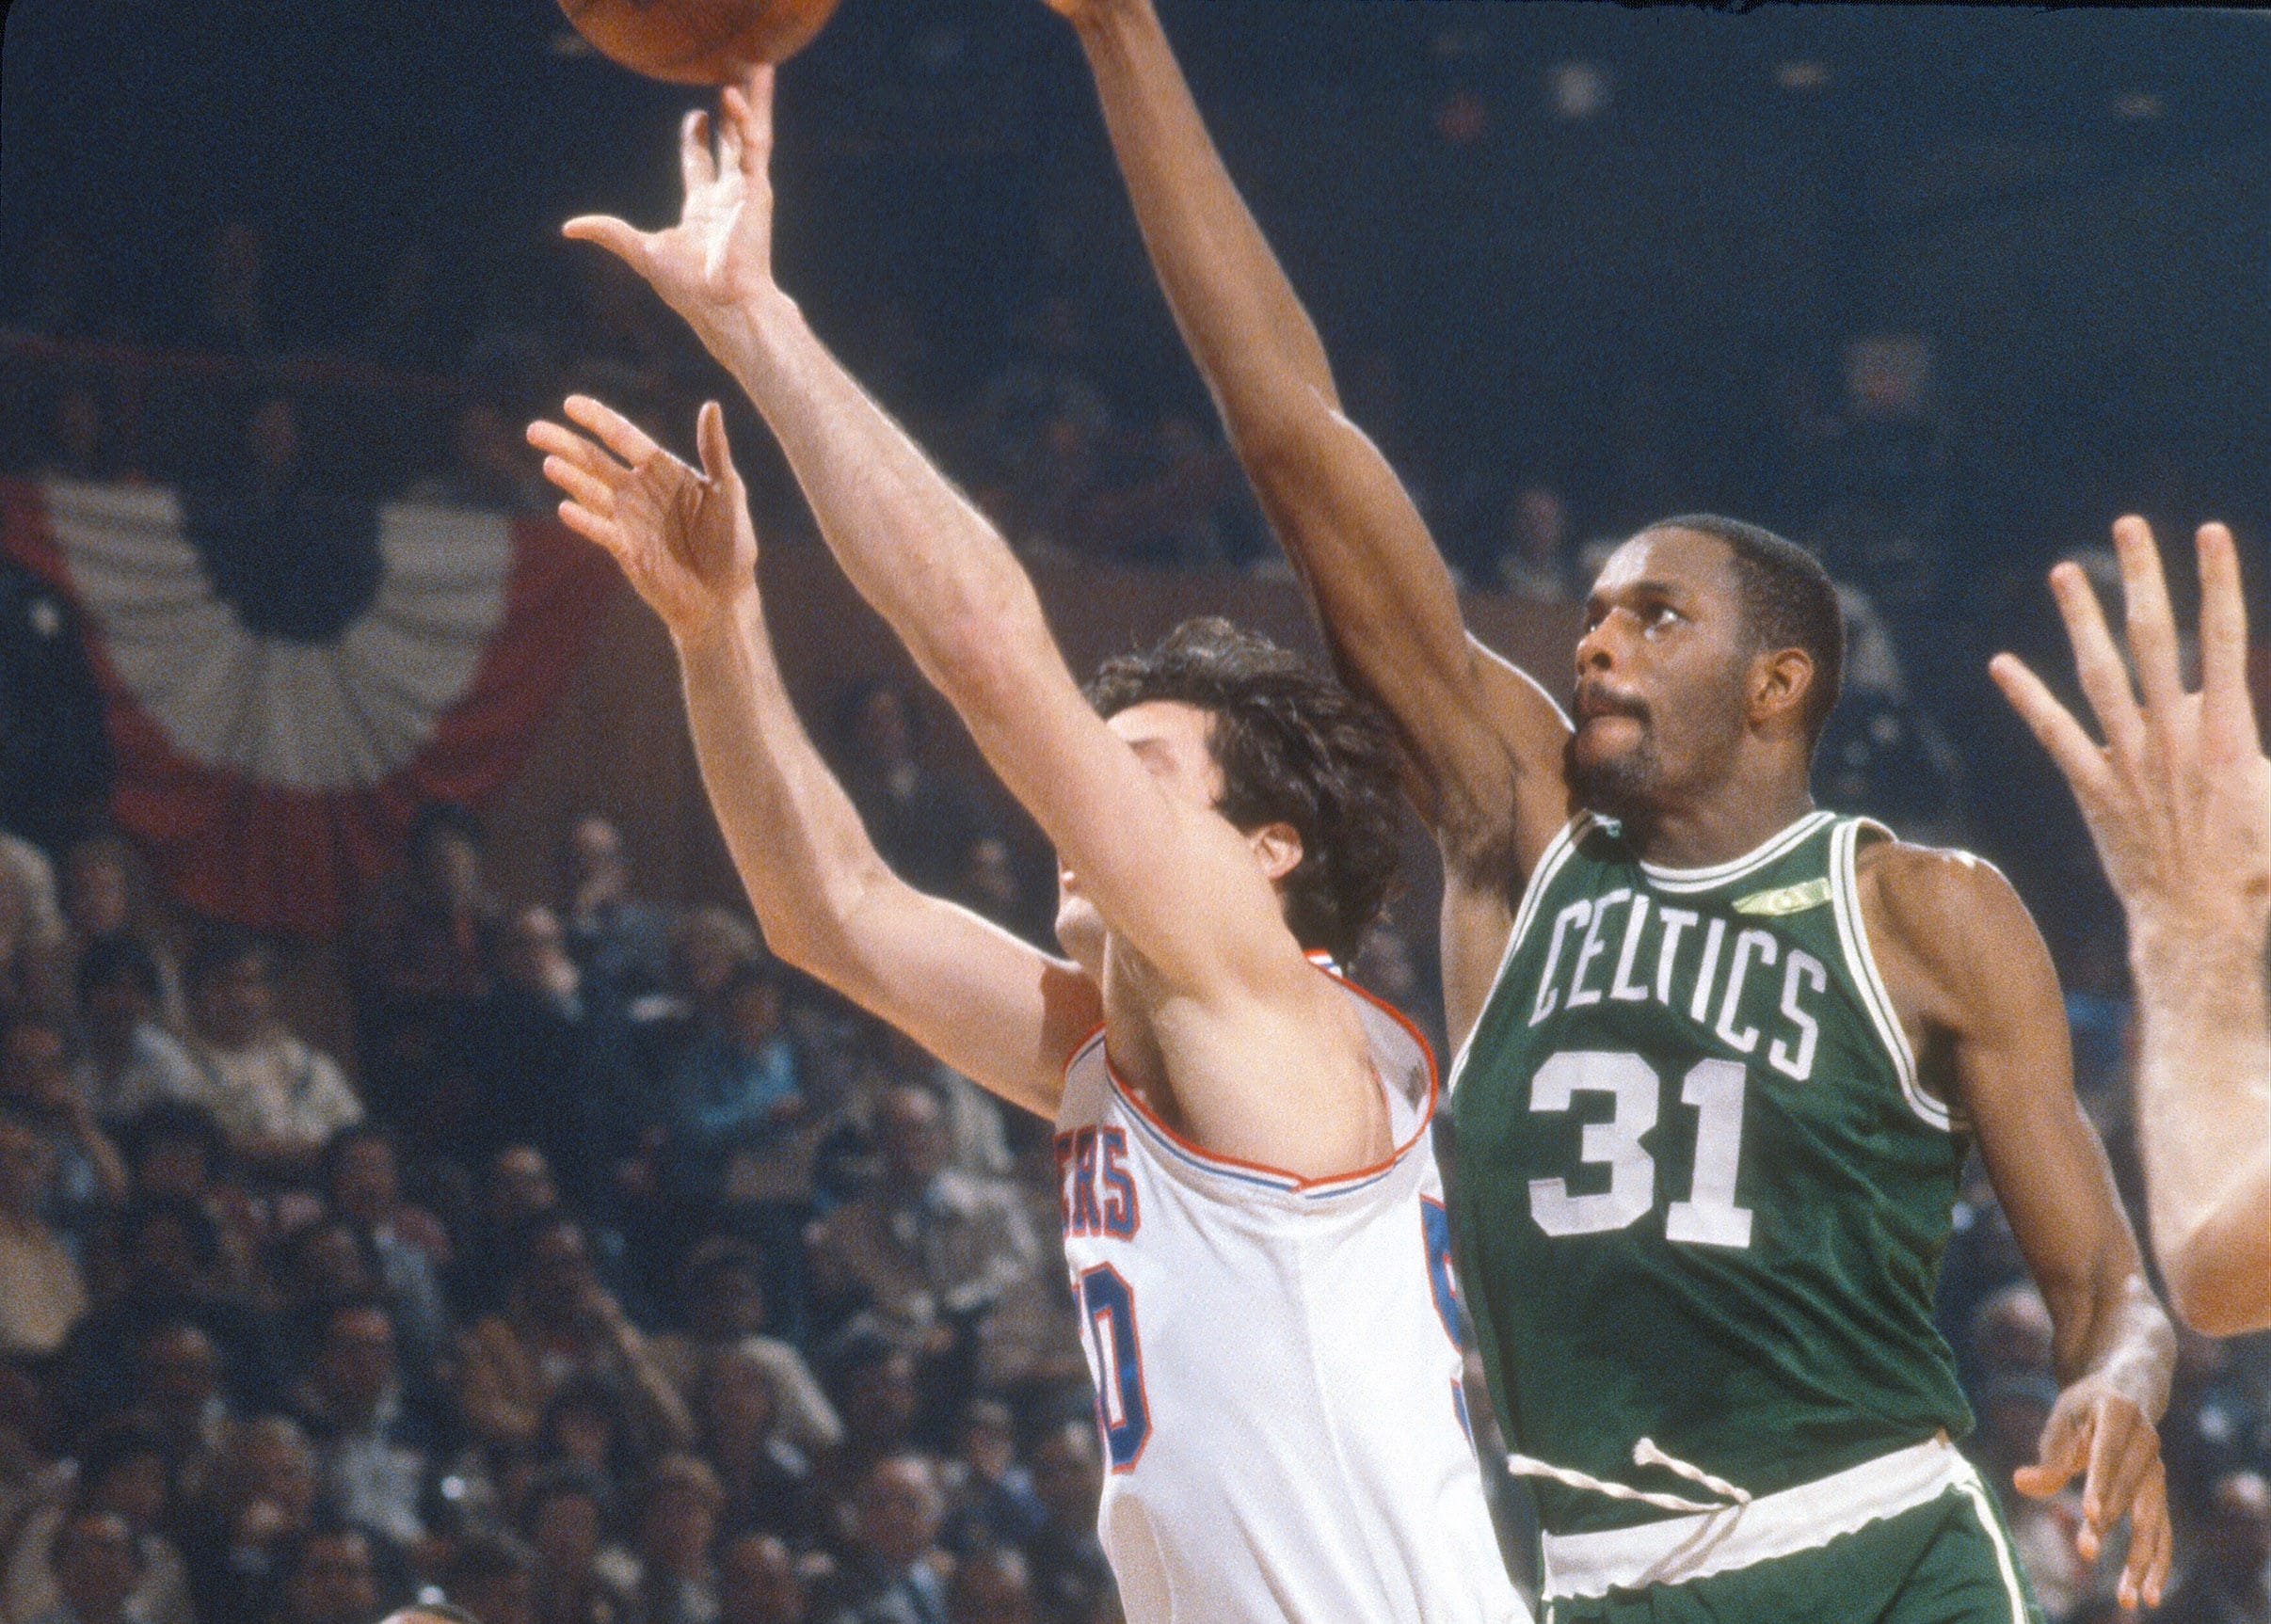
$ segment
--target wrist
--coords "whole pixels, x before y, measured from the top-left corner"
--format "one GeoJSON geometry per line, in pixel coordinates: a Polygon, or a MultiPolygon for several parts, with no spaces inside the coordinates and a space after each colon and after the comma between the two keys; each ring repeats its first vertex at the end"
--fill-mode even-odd
{"type": "Polygon", "coordinates": [[[2215,914],[2192,913],[2183,917],[2131,917],[2129,959],[2140,1001],[2150,998],[2169,1004],[2213,1003],[2228,997],[2236,979],[2262,976],[2271,915],[2262,904],[2235,898],[2229,908],[2215,914]]]}
{"type": "Polygon", "coordinates": [[[759,594],[753,580],[715,605],[712,613],[699,625],[669,628],[681,667],[689,672],[739,666],[750,636],[762,627],[759,594]]]}

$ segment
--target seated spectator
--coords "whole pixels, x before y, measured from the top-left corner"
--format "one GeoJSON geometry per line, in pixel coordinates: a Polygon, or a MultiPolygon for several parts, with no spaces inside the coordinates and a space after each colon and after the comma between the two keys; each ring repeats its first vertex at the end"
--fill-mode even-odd
{"type": "Polygon", "coordinates": [[[354,934],[351,977],[365,1077],[384,1078],[388,1094],[381,1107],[423,1145],[448,1146],[472,1119],[479,1100],[482,1027],[498,956],[502,914],[484,879],[480,822],[465,809],[439,802],[422,808],[410,826],[405,868],[387,882],[354,934]]]}
{"type": "Polygon", "coordinates": [[[1092,1418],[1065,1421],[1048,1431],[1032,1449],[1032,1469],[1034,1490],[1047,1514],[1047,1522],[1025,1546],[1035,1591],[1049,1616],[1083,1619],[1092,1616],[1099,1601],[1115,1594],[1112,1572],[1096,1530],[1103,1481],[1103,1466],[1096,1426],[1092,1418]]]}
{"type": "Polygon", "coordinates": [[[770,1371],[763,1361],[741,1346],[730,1346],[712,1357],[698,1390],[696,1412],[702,1455],[716,1473],[725,1495],[724,1521],[731,1528],[754,1527],[801,1540],[819,1531],[811,1493],[811,1464],[804,1453],[781,1435],[770,1371]]]}
{"type": "Polygon", "coordinates": [[[942,1469],[942,1485],[949,1498],[945,1539],[950,1549],[966,1553],[1000,1546],[1021,1546],[1038,1535],[1048,1517],[1033,1488],[1030,1472],[1017,1461],[1013,1417],[1007,1406],[995,1399],[974,1399],[964,1409],[955,1431],[955,1456],[942,1469]]]}
{"type": "Polygon", "coordinates": [[[573,1220],[556,1217],[538,1220],[503,1312],[483,1316],[460,1340],[459,1401],[468,1425],[486,1442],[511,1442],[534,1438],[546,1403],[574,1377],[595,1375],[616,1382],[631,1395],[633,1420],[642,1448],[685,1447],[694,1432],[682,1400],[655,1363],[644,1339],[594,1272],[583,1231],[573,1220]]]}
{"type": "Polygon", "coordinates": [[[157,964],[142,943],[120,932],[91,938],[79,959],[75,980],[85,1045],[70,1073],[72,1089],[103,1123],[114,1129],[150,1104],[197,1098],[203,1079],[188,1050],[160,1021],[162,984],[157,964]]]}
{"type": "Polygon", "coordinates": [[[212,1339],[195,1324],[185,1320],[160,1320],[149,1325],[137,1343],[133,1362],[136,1402],[124,1414],[155,1433],[169,1459],[178,1498],[185,1504],[200,1501],[237,1423],[222,1389],[222,1359],[212,1339]]]}
{"type": "Polygon", "coordinates": [[[181,1197],[138,1198],[122,1213],[118,1229],[119,1277],[102,1303],[75,1326],[57,1366],[59,1393],[68,1412],[84,1424],[132,1406],[135,1355],[148,1333],[159,1325],[183,1320],[200,1329],[220,1352],[225,1390],[239,1403],[264,1396],[270,1391],[262,1326],[252,1304],[231,1290],[226,1281],[219,1234],[204,1208],[181,1197]]]}
{"type": "Polygon", "coordinates": [[[392,1319],[382,1303],[367,1301],[338,1304],[329,1311],[312,1367],[292,1392],[292,1408],[317,1452],[319,1480],[328,1503],[345,1518],[380,1532],[402,1548],[416,1547],[427,1535],[421,1505],[435,1473],[439,1441],[431,1409],[406,1392],[392,1319]]]}
{"type": "Polygon", "coordinates": [[[853,1532],[835,1578],[824,1590],[816,1612],[826,1624],[937,1624],[945,1618],[945,1584],[933,1550],[945,1507],[934,1462],[920,1454],[897,1454],[871,1465],[859,1484],[853,1532]]]}
{"type": "Polygon", "coordinates": [[[887,1091],[876,1111],[883,1176],[866,1195],[821,1218],[810,1232],[809,1251],[816,1290],[822,1296],[863,1301],[881,1325],[935,1359],[951,1359],[986,1387],[1024,1375],[990,1345],[990,1318],[1005,1295],[1041,1292],[1044,1259],[1019,1202],[1007,1188],[950,1169],[944,1109],[935,1090],[904,1082],[887,1091]]]}
{"type": "Polygon", "coordinates": [[[53,1184],[44,1215],[73,1242],[85,1242],[104,1210],[125,1200],[129,1186],[123,1159],[72,1081],[64,1027],[59,1021],[26,1011],[9,1021],[0,1038],[0,1101],[13,1106],[45,1137],[54,1154],[53,1184]]]}
{"type": "Polygon", "coordinates": [[[597,993],[619,1004],[661,989],[666,977],[668,917],[664,909],[636,898],[619,831],[608,819],[591,812],[575,820],[565,846],[565,897],[561,914],[568,950],[597,993]]]}
{"type": "Polygon", "coordinates": [[[441,1572],[441,1587],[449,1601],[484,1624],[537,1624],[536,1555],[519,1540],[506,1535],[481,1535],[463,1542],[441,1572]]]}
{"type": "Polygon", "coordinates": [[[13,1527],[26,1508],[56,1492],[70,1476],[69,1463],[53,1460],[47,1441],[53,1429],[53,1408],[41,1385],[15,1367],[0,1361],[0,1531],[13,1527]]]}
{"type": "Polygon", "coordinates": [[[88,1513],[117,1518],[128,1531],[132,1578],[120,1600],[127,1616],[155,1624],[189,1624],[190,1603],[184,1560],[165,1534],[173,1522],[171,1483],[163,1440],[148,1427],[129,1421],[110,1423],[91,1433],[80,1448],[74,1467],[47,1503],[31,1510],[16,1533],[5,1580],[5,1614],[13,1620],[54,1616],[59,1607],[85,1606],[71,1595],[72,1537],[88,1513]]]}
{"type": "Polygon", "coordinates": [[[64,854],[59,900],[66,930],[67,948],[83,989],[85,956],[97,941],[115,937],[133,943],[147,956],[157,985],[152,996],[154,1015],[169,1029],[181,1030],[186,1017],[178,961],[167,928],[152,900],[147,870],[139,854],[124,836],[108,832],[88,835],[72,842],[64,854]]]}
{"type": "Polygon", "coordinates": [[[326,1150],[322,1182],[333,1213],[360,1228],[376,1253],[384,1289],[397,1314],[413,1369],[430,1370],[446,1347],[451,1326],[438,1274],[449,1259],[448,1237],[435,1218],[401,1200],[394,1140],[390,1131],[365,1123],[341,1130],[326,1150]]]}
{"type": "Polygon", "coordinates": [[[717,1558],[718,1624],[807,1624],[812,1616],[807,1584],[788,1546],[777,1536],[759,1531],[731,1536],[721,1545],[717,1558]]]}
{"type": "Polygon", "coordinates": [[[778,970],[766,961],[752,959],[736,963],[725,978],[675,1071],[667,1092],[672,1171],[679,1196],[699,1212],[712,1211],[727,1197],[728,1164],[740,1151],[762,1156],[806,1111],[795,1050],[782,1024],[782,991],[778,970]]]}
{"type": "MultiPolygon", "coordinates": [[[[0,829],[0,1019],[34,1011],[54,1018],[65,1011],[69,993],[66,930],[58,907],[53,866],[39,846],[0,829]]],[[[0,589],[13,584],[13,565],[0,565],[0,589]]],[[[8,608],[6,591],[0,591],[0,609],[8,608]]]]}
{"type": "Polygon", "coordinates": [[[946,1624],[1039,1624],[1030,1571],[1024,1557],[1014,1549],[997,1545],[981,1548],[957,1562],[946,1597],[946,1624]]]}
{"type": "Polygon", "coordinates": [[[350,1524],[326,1521],[312,1526],[286,1544],[280,1558],[271,1624],[370,1624],[387,1602],[383,1553],[375,1533],[350,1524]]]}
{"type": "Polygon", "coordinates": [[[856,688],[840,709],[844,786],[880,854],[910,884],[934,893],[950,892],[960,876],[965,851],[983,821],[971,798],[957,785],[933,771],[920,756],[921,714],[900,686],[874,679],[856,688]]]}
{"type": "MultiPolygon", "coordinates": [[[[145,1107],[121,1127],[120,1144],[127,1164],[131,1200],[186,1200],[203,1211],[217,1235],[220,1256],[218,1278],[224,1291],[248,1298],[254,1283],[258,1254],[264,1234],[264,1213],[242,1187],[227,1181],[229,1146],[211,1112],[200,1105],[162,1100],[145,1107]]],[[[99,1260],[107,1267],[114,1261],[105,1255],[99,1260]]]]}
{"type": "Polygon", "coordinates": [[[363,1119],[363,1107],[334,1060],[290,1032],[276,1012],[275,966],[271,952],[249,935],[223,931],[200,944],[186,969],[193,1027],[190,1051],[206,1075],[198,1103],[213,1112],[237,1155],[252,1170],[271,1177],[291,1178],[310,1172],[332,1134],[363,1119]]]}
{"type": "Polygon", "coordinates": [[[127,1520],[116,1511],[90,1505],[72,1508],[55,1534],[53,1603],[36,1612],[17,1615],[31,1624],[162,1624],[138,1602],[137,1590],[142,1576],[134,1532],[127,1520]]]}
{"type": "Polygon", "coordinates": [[[196,1615],[200,1621],[263,1619],[285,1558],[311,1525],[318,1492],[316,1457],[299,1428],[285,1417],[270,1415],[257,1418],[238,1428],[220,1459],[206,1501],[193,1511],[185,1552],[196,1615]]]}
{"type": "Polygon", "coordinates": [[[484,1020],[481,1098],[451,1154],[485,1159],[508,1145],[534,1138],[567,1176],[571,1188],[586,1201],[603,1194],[613,1163],[630,1150],[638,1119],[651,1112],[648,1081],[631,1024],[620,1003],[605,995],[587,996],[584,973],[569,954],[559,918],[550,908],[536,904],[513,913],[503,932],[496,987],[484,1020]]]}
{"type": "Polygon", "coordinates": [[[40,1360],[56,1355],[89,1308],[88,1293],[75,1260],[42,1215],[54,1196],[56,1157],[47,1138],[20,1107],[0,1105],[0,1358],[40,1360]]]}
{"type": "Polygon", "coordinates": [[[503,1306],[512,1282],[520,1272],[526,1242],[538,1231],[540,1221],[562,1212],[561,1193],[546,1154],[527,1142],[515,1142],[499,1151],[488,1162],[483,1200],[474,1223],[461,1238],[449,1300],[462,1312],[472,1313],[503,1306]]]}
{"type": "Polygon", "coordinates": [[[535,1442],[536,1458],[546,1465],[565,1463],[584,1467],[610,1483],[634,1480],[645,1468],[628,1419],[629,1406],[616,1382],[595,1374],[572,1379],[554,1393],[544,1407],[535,1442]]]}
{"type": "Polygon", "coordinates": [[[717,1235],[705,1238],[687,1254],[679,1273],[684,1329],[659,1333],[650,1344],[657,1362],[691,1405],[705,1369],[727,1349],[737,1349],[766,1373],[783,1438],[814,1457],[834,1448],[842,1439],[842,1424],[801,1354],[789,1343],[765,1334],[767,1298],[760,1282],[761,1257],[755,1249],[736,1236],[717,1235]]]}
{"type": "Polygon", "coordinates": [[[608,1540],[610,1497],[604,1481],[584,1468],[552,1468],[532,1486],[522,1527],[536,1556],[537,1624],[632,1624],[637,1617],[632,1593],[637,1578],[636,1561],[608,1540]]]}
{"type": "Polygon", "coordinates": [[[635,1546],[640,1568],[637,1596],[642,1624],[712,1624],[717,1615],[717,1584],[712,1552],[725,1498],[715,1473],[696,1457],[670,1453],[657,1461],[645,1482],[635,1546]]]}
{"type": "Polygon", "coordinates": [[[914,1357],[874,1327],[855,1324],[837,1341],[826,1362],[828,1394],[845,1424],[843,1444],[816,1462],[814,1489],[826,1536],[833,1540],[849,1539],[856,1517],[857,1489],[872,1466],[912,1449],[920,1404],[914,1357]]]}

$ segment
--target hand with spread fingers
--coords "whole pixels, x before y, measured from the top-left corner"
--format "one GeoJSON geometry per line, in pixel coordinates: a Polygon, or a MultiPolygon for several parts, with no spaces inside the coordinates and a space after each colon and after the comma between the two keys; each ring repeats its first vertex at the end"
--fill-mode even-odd
{"type": "Polygon", "coordinates": [[[2038,1464],[2018,1469],[2013,1481],[2020,1491],[2037,1500],[2056,1496],[2076,1475],[2083,1476],[2083,1522],[2076,1535],[2076,1549],[2086,1562],[2096,1562],[2105,1536],[2126,1516],[2130,1519],[2130,1538],[2117,1596],[2124,1608],[2159,1605],[2173,1554],[2165,1471],[2153,1418],[2114,1382],[2093,1377],[2072,1383],[2063,1391],[2041,1433],[2038,1464]]]}
{"type": "Polygon", "coordinates": [[[626,261],[686,321],[713,351],[729,342],[732,326],[770,295],[785,300],[774,279],[772,259],[773,197],[769,174],[773,137],[774,69],[761,65],[721,94],[721,120],[699,109],[686,116],[680,137],[684,199],[680,222],[660,231],[645,232],[614,216],[585,215],[570,219],[562,228],[564,236],[599,245],[626,261]]]}
{"type": "Polygon", "coordinates": [[[720,408],[714,401],[702,406],[696,427],[703,470],[698,472],[659,446],[638,427],[595,399],[569,395],[565,411],[587,435],[542,420],[529,426],[529,442],[547,454],[543,472],[568,495],[558,510],[567,526],[606,549],[681,645],[733,623],[733,610],[754,596],[758,545],[742,482],[732,463],[720,408]]]}
{"type": "Polygon", "coordinates": [[[2271,926],[2271,777],[2246,680],[2247,624],[2235,544],[2222,524],[2199,530],[2200,688],[2187,692],[2180,672],[2176,626],[2152,534],[2140,517],[2116,523],[2135,690],[2090,585],[2071,562],[2055,568],[2050,581],[2073,646],[2078,677],[2105,739],[2101,746],[2023,663],[2006,653],[1991,662],[1992,676],[2066,774],[2127,918],[2138,1011],[2137,1114],[2153,1243],[2177,1314],[2204,1333],[2227,1335],[2271,1326],[2271,1037],[2266,1037],[2266,929],[2271,926]]]}

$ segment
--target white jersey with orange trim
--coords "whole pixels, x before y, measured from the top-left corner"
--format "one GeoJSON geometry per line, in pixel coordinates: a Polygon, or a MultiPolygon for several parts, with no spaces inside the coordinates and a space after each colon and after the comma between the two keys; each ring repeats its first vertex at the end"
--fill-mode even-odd
{"type": "Polygon", "coordinates": [[[1054,1138],[1065,1249],[1096,1390],[1108,1469],[1098,1524],[1129,1624],[1501,1624],[1528,1617],[1501,1564],[1466,1424],[1444,1196],[1429,1133],[1436,1089],[1432,1055],[1407,1021],[1334,974],[1360,1010],[1399,1143],[1385,1163],[1316,1182],[1205,1152],[1173,1132],[1116,1081],[1099,1030],[1070,1059],[1054,1138]]]}

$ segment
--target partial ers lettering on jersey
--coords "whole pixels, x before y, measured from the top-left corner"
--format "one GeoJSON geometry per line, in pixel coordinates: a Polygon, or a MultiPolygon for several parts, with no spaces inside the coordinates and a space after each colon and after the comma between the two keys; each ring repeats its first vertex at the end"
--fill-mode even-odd
{"type": "Polygon", "coordinates": [[[1801,1083],[1811,1077],[1819,1039],[1817,1000],[1831,985],[1827,968],[1815,955],[1785,944],[1768,930],[1685,908],[1660,905],[1647,893],[1618,886],[1594,899],[1575,899],[1554,916],[1527,1024],[1536,1028],[1558,1012],[1602,1005],[1652,1003],[1680,1013],[1731,1052],[1756,1057],[1783,1075],[1801,1083]]]}
{"type": "Polygon", "coordinates": [[[1061,1223],[1066,1238],[1101,1236],[1132,1241],[1141,1226],[1141,1214],[1136,1186],[1128,1170],[1128,1148],[1125,1131],[1117,1127],[1084,1126],[1055,1134],[1054,1146],[1061,1223]]]}

